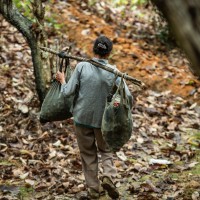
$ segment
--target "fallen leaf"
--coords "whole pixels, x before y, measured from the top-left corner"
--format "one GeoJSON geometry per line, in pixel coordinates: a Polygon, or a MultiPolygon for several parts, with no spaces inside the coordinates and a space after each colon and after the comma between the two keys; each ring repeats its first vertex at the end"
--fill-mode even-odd
{"type": "Polygon", "coordinates": [[[20,179],[26,179],[28,177],[29,173],[30,172],[25,173],[20,175],[20,179]]]}

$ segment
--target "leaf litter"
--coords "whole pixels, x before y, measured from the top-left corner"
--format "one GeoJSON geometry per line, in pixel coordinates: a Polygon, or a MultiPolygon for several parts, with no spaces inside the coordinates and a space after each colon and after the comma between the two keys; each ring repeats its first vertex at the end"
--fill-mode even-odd
{"type": "MultiPolygon", "coordinates": [[[[39,105],[34,84],[33,72],[29,48],[21,36],[1,18],[1,29],[3,33],[1,40],[2,45],[1,49],[0,64],[1,77],[0,82],[0,108],[1,112],[0,123],[0,198],[17,199],[21,196],[25,199],[73,199],[75,194],[85,189],[84,180],[81,169],[81,162],[72,119],[61,122],[48,123],[44,125],[40,124],[38,119],[39,105]]],[[[135,98],[135,103],[132,112],[134,127],[133,135],[128,143],[114,157],[115,164],[119,172],[117,185],[123,198],[128,200],[135,199],[198,199],[200,187],[199,181],[200,161],[199,157],[200,137],[200,108],[195,98],[191,99],[186,96],[181,97],[175,93],[173,89],[169,90],[169,85],[163,92],[155,90],[156,80],[150,80],[155,81],[153,86],[140,93],[131,85],[128,85],[135,98]]],[[[136,67],[132,73],[140,78],[142,74],[146,75],[156,73],[167,78],[180,76],[180,71],[185,73],[183,68],[177,70],[169,66],[164,74],[158,69],[165,63],[157,67],[159,60],[154,57],[154,63],[148,66],[142,61],[148,54],[140,49],[138,52],[134,49],[137,55],[134,59],[140,58],[140,68],[136,67]]],[[[69,9],[62,11],[71,14],[71,27],[81,19],[75,15],[82,15],[68,4],[69,9]]],[[[182,90],[189,86],[191,89],[195,84],[189,79],[182,79],[182,90]]],[[[173,66],[179,57],[176,50],[168,54],[173,66]]],[[[118,45],[125,45],[127,38],[122,34],[116,40],[118,45]]],[[[88,25],[80,34],[90,37],[92,30],[88,25]]],[[[75,53],[79,52],[82,47],[77,40],[77,46],[75,53]]],[[[87,12],[81,23],[89,20],[87,12]]],[[[129,67],[119,62],[122,70],[129,67]]],[[[135,40],[144,47],[141,39],[135,40]]],[[[108,25],[111,31],[115,25],[108,25]]],[[[117,60],[116,54],[111,58],[117,60]]],[[[111,17],[115,12],[110,10],[111,17]]],[[[161,56],[159,50],[156,55],[161,56]]],[[[97,27],[95,32],[100,32],[97,27]]],[[[109,199],[107,196],[101,199],[109,199]]],[[[128,48],[132,48],[129,43],[128,48]]]]}

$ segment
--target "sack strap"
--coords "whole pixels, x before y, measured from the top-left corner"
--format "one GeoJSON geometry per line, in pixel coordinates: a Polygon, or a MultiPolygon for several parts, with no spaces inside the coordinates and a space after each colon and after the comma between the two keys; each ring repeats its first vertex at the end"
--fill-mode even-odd
{"type": "Polygon", "coordinates": [[[62,72],[63,68],[64,59],[62,58],[60,62],[59,71],[62,72]]]}
{"type": "Polygon", "coordinates": [[[112,95],[110,99],[109,99],[111,103],[111,101],[114,95],[115,94],[119,93],[120,95],[121,100],[119,100],[123,103],[121,104],[127,104],[128,102],[127,103],[128,99],[126,97],[125,87],[124,82],[124,76],[127,74],[125,73],[124,73],[121,78],[121,79],[120,83],[118,87],[115,85],[117,89],[114,90],[113,93],[110,94],[112,95]]]}
{"type": "Polygon", "coordinates": [[[115,75],[115,77],[110,91],[107,97],[107,102],[111,102],[114,94],[115,94],[117,89],[116,82],[116,81],[118,77],[118,75],[115,75]]]}
{"type": "MultiPolygon", "coordinates": [[[[70,64],[70,62],[69,58],[62,58],[60,63],[59,70],[61,73],[63,69],[64,66],[65,68],[64,69],[64,73],[66,73],[67,68],[70,64]],[[65,61],[65,67],[64,64],[64,59],[65,61]]],[[[66,52],[68,55],[71,49],[70,47],[69,50],[68,48],[66,52]]],[[[64,53],[65,53],[65,51],[61,51],[64,53]]]]}
{"type": "Polygon", "coordinates": [[[124,102],[126,98],[125,88],[124,83],[124,78],[126,74],[127,73],[123,73],[122,77],[121,78],[121,82],[119,88],[121,95],[121,101],[123,104],[127,102],[124,102]]]}

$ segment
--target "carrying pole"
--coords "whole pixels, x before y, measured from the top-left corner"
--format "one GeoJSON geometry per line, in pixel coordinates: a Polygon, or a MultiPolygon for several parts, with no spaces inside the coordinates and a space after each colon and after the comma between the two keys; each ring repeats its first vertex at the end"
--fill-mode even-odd
{"type": "MultiPolygon", "coordinates": [[[[90,63],[98,67],[115,74],[116,75],[122,77],[127,80],[132,82],[134,84],[140,87],[144,88],[145,86],[145,84],[143,82],[128,75],[119,71],[120,70],[114,69],[112,68],[95,61],[95,60],[85,58],[71,55],[64,53],[63,56],[63,58],[67,58],[74,59],[78,61],[85,61],[90,63]]],[[[58,56],[59,54],[60,53],[56,51],[49,48],[44,47],[40,47],[41,50],[54,54],[58,56]]]]}

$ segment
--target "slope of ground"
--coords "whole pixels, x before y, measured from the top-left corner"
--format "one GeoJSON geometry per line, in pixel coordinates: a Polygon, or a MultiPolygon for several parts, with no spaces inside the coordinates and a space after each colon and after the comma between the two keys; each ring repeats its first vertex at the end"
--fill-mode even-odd
{"type": "MultiPolygon", "coordinates": [[[[54,5],[52,13],[57,14],[64,24],[62,31],[65,46],[69,42],[73,48],[73,53],[84,56],[91,56],[90,48],[93,40],[100,32],[112,37],[115,42],[115,49],[110,60],[117,65],[119,69],[144,81],[149,87],[143,92],[134,92],[133,85],[128,85],[135,97],[136,102],[132,112],[134,123],[134,130],[130,141],[113,157],[119,173],[117,186],[119,188],[122,200],[139,199],[144,200],[148,199],[165,200],[173,199],[184,200],[188,199],[198,200],[200,193],[200,166],[199,162],[200,132],[200,109],[195,101],[199,94],[198,83],[190,73],[188,69],[187,61],[175,48],[167,52],[164,46],[157,45],[156,40],[151,43],[141,39],[133,40],[125,36],[126,30],[119,30],[115,24],[109,24],[87,11],[82,12],[78,4],[69,4],[63,1],[54,5]],[[171,162],[166,164],[152,162],[151,158],[171,162]],[[120,35],[115,35],[121,31],[120,35]]],[[[81,168],[81,164],[72,122],[69,120],[41,125],[38,119],[39,105],[35,89],[33,71],[29,48],[21,35],[1,18],[0,23],[1,41],[0,68],[0,186],[0,199],[61,199],[75,199],[76,194],[85,189],[81,168]]],[[[48,38],[50,42],[59,36],[50,34],[48,38]]],[[[103,196],[101,200],[109,200],[109,196],[103,196]]]]}
{"type": "MultiPolygon", "coordinates": [[[[100,34],[104,34],[111,38],[114,42],[114,49],[110,59],[112,63],[117,65],[120,70],[127,73],[132,76],[140,79],[150,88],[158,91],[169,90],[173,93],[182,97],[196,101],[199,101],[200,97],[200,93],[199,89],[200,83],[192,74],[189,69],[188,61],[176,47],[170,47],[167,43],[163,44],[157,37],[144,37],[144,29],[149,30],[152,23],[149,19],[151,14],[144,10],[140,11],[145,13],[147,17],[143,17],[141,22],[138,22],[138,18],[133,16],[129,18],[129,25],[120,28],[120,23],[106,23],[104,19],[98,17],[87,10],[87,7],[80,7],[76,4],[68,4],[63,2],[57,9],[56,5],[52,10],[56,13],[59,13],[58,18],[58,23],[63,24],[62,33],[67,35],[69,40],[79,48],[84,55],[92,56],[91,50],[94,39],[100,34]]],[[[152,35],[152,30],[148,33],[152,35]]],[[[115,20],[120,21],[119,17],[115,20]]],[[[148,11],[152,13],[152,10],[148,11]]],[[[148,34],[147,30],[145,34],[148,34]]]]}

